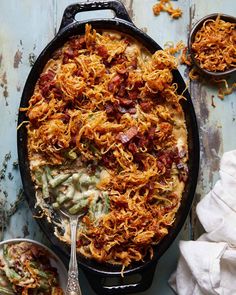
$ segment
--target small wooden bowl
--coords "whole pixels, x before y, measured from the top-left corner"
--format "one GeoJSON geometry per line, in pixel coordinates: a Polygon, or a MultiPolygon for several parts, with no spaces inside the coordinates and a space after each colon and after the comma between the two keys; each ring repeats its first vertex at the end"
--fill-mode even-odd
{"type": "Polygon", "coordinates": [[[188,49],[193,63],[202,73],[216,78],[220,78],[225,76],[236,72],[236,68],[232,68],[225,71],[220,71],[216,72],[205,70],[207,69],[202,68],[195,57],[195,54],[192,49],[192,43],[194,43],[195,37],[197,32],[201,29],[203,25],[206,20],[211,19],[215,20],[219,14],[220,14],[220,19],[232,23],[236,23],[236,18],[232,16],[224,14],[216,13],[215,13],[208,15],[199,20],[193,27],[190,33],[188,41],[188,49]]]}

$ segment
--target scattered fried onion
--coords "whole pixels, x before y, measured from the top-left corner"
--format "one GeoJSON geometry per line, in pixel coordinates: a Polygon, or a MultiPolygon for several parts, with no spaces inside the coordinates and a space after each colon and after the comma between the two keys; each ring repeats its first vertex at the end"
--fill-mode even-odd
{"type": "Polygon", "coordinates": [[[173,8],[172,3],[171,4],[170,0],[160,0],[160,2],[155,4],[154,4],[153,8],[153,12],[156,16],[160,14],[161,11],[164,11],[168,13],[172,18],[177,19],[182,16],[182,12],[180,8],[173,8]]]}
{"type": "Polygon", "coordinates": [[[223,100],[226,95],[230,95],[236,87],[236,83],[234,83],[230,86],[229,87],[228,83],[226,79],[222,79],[220,80],[216,80],[213,82],[220,83],[224,83],[222,84],[226,87],[219,87],[218,90],[218,97],[223,100]]]}

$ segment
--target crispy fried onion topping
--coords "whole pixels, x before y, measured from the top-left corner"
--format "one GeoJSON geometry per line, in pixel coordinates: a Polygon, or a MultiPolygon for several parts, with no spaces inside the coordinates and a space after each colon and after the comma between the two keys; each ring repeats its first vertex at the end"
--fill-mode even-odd
{"type": "MultiPolygon", "coordinates": [[[[177,94],[177,86],[173,81],[172,70],[177,68],[177,61],[168,50],[159,50],[151,56],[145,48],[135,42],[131,37],[112,32],[97,32],[87,25],[85,35],[73,37],[60,49],[56,52],[46,66],[37,83],[27,109],[27,115],[29,119],[28,130],[28,144],[32,175],[45,166],[58,167],[58,172],[69,161],[68,152],[73,151],[73,158],[77,158],[86,167],[91,164],[106,170],[108,178],[97,183],[96,190],[107,191],[109,198],[109,211],[94,220],[89,213],[84,216],[78,231],[78,251],[87,257],[103,262],[115,263],[127,266],[133,261],[143,260],[147,254],[153,255],[152,246],[157,244],[167,233],[175,218],[175,214],[179,207],[187,175],[187,135],[182,107],[179,102],[184,96],[177,94]],[[183,139],[179,144],[178,138],[183,139]]],[[[60,238],[70,242],[68,226],[60,238]]],[[[95,202],[91,195],[88,202],[95,202]]],[[[70,172],[68,167],[66,173],[70,172]]]]}

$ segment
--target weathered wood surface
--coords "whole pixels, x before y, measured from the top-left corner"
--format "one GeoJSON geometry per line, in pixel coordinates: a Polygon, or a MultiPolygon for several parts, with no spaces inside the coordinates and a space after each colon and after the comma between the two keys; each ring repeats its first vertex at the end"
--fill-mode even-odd
{"type": "MultiPolygon", "coordinates": [[[[22,89],[33,62],[40,52],[53,37],[58,30],[63,12],[66,6],[76,1],[72,0],[41,0],[37,1],[25,0],[20,1],[14,0],[0,0],[0,7],[0,137],[0,223],[9,221],[6,230],[0,238],[27,237],[48,243],[34,220],[26,202],[21,200],[15,211],[14,203],[21,190],[21,182],[17,165],[16,129],[17,125],[17,115],[22,89]],[[11,211],[8,215],[6,209],[11,211]]],[[[189,85],[198,119],[201,147],[201,158],[199,180],[193,207],[190,216],[178,238],[160,260],[156,272],[152,287],[143,294],[149,295],[164,294],[173,294],[167,284],[168,277],[175,268],[178,257],[178,239],[186,239],[197,238],[202,230],[197,221],[195,211],[196,204],[211,188],[217,179],[219,163],[222,153],[235,148],[236,144],[235,132],[236,128],[236,98],[234,93],[226,97],[223,101],[217,98],[217,90],[211,85],[193,82],[189,85]],[[215,107],[211,104],[213,95],[215,107]]],[[[175,42],[182,40],[186,43],[189,30],[194,22],[205,15],[214,12],[236,15],[236,2],[232,0],[181,0],[172,2],[183,10],[183,16],[177,20],[172,20],[165,12],[156,18],[152,13],[152,5],[157,2],[153,0],[122,0],[126,7],[135,25],[146,32],[162,46],[169,41],[175,42]]],[[[94,294],[82,273],[81,278],[82,289],[86,295],[94,294]]],[[[185,79],[188,80],[186,68],[182,66],[181,71],[185,79]]],[[[92,17],[96,17],[96,12],[92,12],[92,17]]]]}

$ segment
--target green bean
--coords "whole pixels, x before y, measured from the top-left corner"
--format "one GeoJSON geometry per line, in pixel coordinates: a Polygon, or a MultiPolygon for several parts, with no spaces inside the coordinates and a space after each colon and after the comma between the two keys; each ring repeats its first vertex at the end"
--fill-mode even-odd
{"type": "Polygon", "coordinates": [[[97,219],[104,214],[106,214],[109,212],[110,202],[109,197],[107,192],[103,192],[101,196],[101,193],[100,196],[98,195],[92,200],[89,207],[89,211],[91,218],[96,220],[97,219]]]}
{"type": "Polygon", "coordinates": [[[49,181],[50,186],[53,188],[54,188],[59,185],[61,184],[70,177],[70,174],[59,174],[49,181]]]}
{"type": "Polygon", "coordinates": [[[79,213],[84,208],[88,205],[89,200],[87,199],[82,199],[81,201],[73,206],[69,209],[69,213],[73,215],[79,213]]]}
{"type": "Polygon", "coordinates": [[[69,197],[68,199],[68,196],[62,193],[59,193],[59,194],[56,199],[57,203],[60,205],[61,205],[66,201],[70,199],[69,197]]]}
{"type": "Polygon", "coordinates": [[[97,195],[99,194],[97,194],[90,203],[89,210],[90,215],[93,219],[94,217],[94,216],[96,208],[96,204],[99,196],[97,195]]]}
{"type": "Polygon", "coordinates": [[[49,282],[45,280],[41,280],[37,283],[39,283],[39,289],[45,290],[49,290],[50,288],[49,282]]]}
{"type": "Polygon", "coordinates": [[[63,185],[72,185],[72,176],[68,177],[68,179],[66,179],[63,183],[63,185]]]}
{"type": "Polygon", "coordinates": [[[10,289],[0,286],[0,294],[3,295],[14,295],[15,294],[13,290],[11,289],[10,289]]]}
{"type": "Polygon", "coordinates": [[[72,176],[72,182],[76,189],[79,190],[80,190],[80,184],[79,180],[81,175],[81,173],[74,173],[72,176]]]}
{"type": "Polygon", "coordinates": [[[5,259],[9,259],[8,253],[8,249],[7,245],[4,245],[3,248],[3,255],[5,259]]]}
{"type": "Polygon", "coordinates": [[[8,268],[6,271],[6,272],[7,277],[10,277],[12,279],[21,280],[22,278],[19,274],[12,269],[8,268]]]}
{"type": "Polygon", "coordinates": [[[47,179],[46,173],[44,172],[43,171],[42,178],[42,190],[43,198],[49,198],[49,189],[47,179]]]}
{"type": "Polygon", "coordinates": [[[68,186],[68,188],[66,194],[68,198],[72,199],[75,193],[75,187],[72,185],[68,186]]]}
{"type": "Polygon", "coordinates": [[[80,181],[79,179],[81,187],[86,187],[86,188],[90,185],[95,185],[98,179],[94,176],[90,176],[86,174],[84,174],[80,177],[80,181]]]}
{"type": "Polygon", "coordinates": [[[8,267],[11,267],[12,265],[12,260],[10,256],[9,255],[8,249],[7,245],[4,245],[3,250],[3,256],[6,263],[8,267]]]}
{"type": "Polygon", "coordinates": [[[95,219],[97,219],[101,216],[103,212],[102,213],[103,205],[101,201],[100,200],[97,204],[95,212],[95,219]]]}
{"type": "Polygon", "coordinates": [[[103,192],[104,202],[104,212],[106,215],[109,211],[110,207],[110,200],[107,192],[103,192]]]}
{"type": "Polygon", "coordinates": [[[42,172],[40,171],[36,171],[35,173],[35,177],[37,184],[40,184],[41,186],[42,182],[42,172]]]}
{"type": "Polygon", "coordinates": [[[84,198],[84,195],[80,192],[77,191],[74,195],[73,198],[73,202],[76,203],[80,201],[80,200],[84,198]]]}
{"type": "Polygon", "coordinates": [[[81,176],[79,180],[81,186],[89,186],[87,185],[91,184],[91,177],[86,174],[85,174],[81,175],[81,176]]]}
{"type": "Polygon", "coordinates": [[[98,157],[99,158],[101,158],[101,153],[93,144],[89,144],[89,148],[92,152],[92,153],[98,157]]]}
{"type": "Polygon", "coordinates": [[[38,269],[35,269],[35,272],[42,278],[48,279],[49,278],[49,274],[48,273],[38,269]]]}
{"type": "Polygon", "coordinates": [[[46,176],[48,181],[49,181],[54,178],[52,177],[50,168],[47,166],[46,165],[44,169],[45,169],[46,176]]]}

